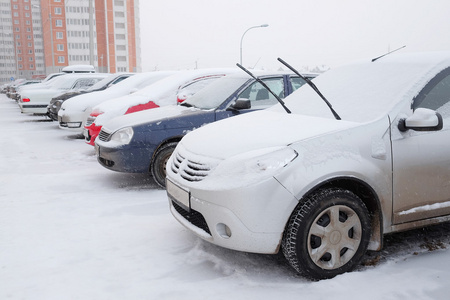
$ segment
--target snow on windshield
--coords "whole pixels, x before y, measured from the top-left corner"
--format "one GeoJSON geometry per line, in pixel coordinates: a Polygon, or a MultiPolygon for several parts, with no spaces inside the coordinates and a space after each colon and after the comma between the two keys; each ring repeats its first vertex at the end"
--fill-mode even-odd
{"type": "MultiPolygon", "coordinates": [[[[429,79],[448,65],[448,53],[437,53],[426,55],[412,53],[397,55],[393,54],[373,62],[360,62],[330,70],[312,80],[343,120],[358,122],[366,122],[380,117],[387,114],[395,105],[404,100],[411,101],[429,79]]],[[[330,118],[334,118],[331,112],[322,99],[307,84],[285,99],[286,106],[294,113],[306,115],[330,118]]],[[[279,104],[270,109],[279,111],[283,110],[279,104]]]]}
{"type": "Polygon", "coordinates": [[[216,81],[211,84],[194,95],[184,102],[186,106],[192,106],[198,108],[207,110],[216,108],[226,100],[233,93],[240,87],[246,83],[249,79],[249,77],[243,77],[227,76],[216,81]]]}

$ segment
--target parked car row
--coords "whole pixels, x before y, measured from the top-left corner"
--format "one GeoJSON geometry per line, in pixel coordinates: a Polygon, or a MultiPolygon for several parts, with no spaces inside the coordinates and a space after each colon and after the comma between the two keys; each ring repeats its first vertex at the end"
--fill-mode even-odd
{"type": "Polygon", "coordinates": [[[382,249],[384,234],[450,221],[450,155],[447,147],[450,139],[450,53],[425,53],[421,54],[393,54],[332,69],[316,78],[316,74],[300,74],[281,60],[293,72],[255,72],[256,78],[240,70],[230,69],[143,73],[134,75],[102,90],[73,96],[61,104],[57,119],[60,128],[84,134],[86,143],[94,145],[98,162],[104,167],[113,171],[150,174],[159,185],[166,188],[171,214],[186,228],[201,238],[218,246],[240,251],[269,254],[282,252],[289,264],[299,273],[314,280],[328,278],[353,270],[359,264],[367,250],[378,251],[382,249]]]}

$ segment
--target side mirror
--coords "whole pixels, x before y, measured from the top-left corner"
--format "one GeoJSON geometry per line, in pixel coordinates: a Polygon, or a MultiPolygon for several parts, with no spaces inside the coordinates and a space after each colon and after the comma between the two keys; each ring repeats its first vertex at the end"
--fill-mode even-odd
{"type": "Polygon", "coordinates": [[[250,109],[251,108],[251,104],[250,100],[246,99],[237,99],[234,104],[230,105],[229,109],[232,110],[250,109]]]}
{"type": "Polygon", "coordinates": [[[400,119],[398,127],[401,132],[404,132],[408,130],[423,131],[437,131],[443,129],[443,119],[441,115],[437,112],[433,110],[424,108],[417,108],[411,116],[407,118],[400,119]]]}

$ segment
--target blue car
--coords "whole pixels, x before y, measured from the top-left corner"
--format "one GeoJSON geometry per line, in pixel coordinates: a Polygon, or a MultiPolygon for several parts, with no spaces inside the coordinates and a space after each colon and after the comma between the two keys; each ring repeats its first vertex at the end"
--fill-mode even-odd
{"type": "MultiPolygon", "coordinates": [[[[95,143],[98,162],[104,167],[118,172],[141,173],[151,173],[154,179],[161,187],[165,187],[166,163],[179,141],[189,132],[204,125],[215,121],[253,111],[267,108],[277,103],[277,99],[265,88],[248,74],[240,73],[226,76],[217,80],[198,92],[180,105],[168,106],[121,116],[111,120],[103,126],[98,138],[95,143]]],[[[282,73],[255,73],[271,90],[282,99],[303,85],[305,81],[294,74],[282,73]]],[[[309,78],[314,78],[315,74],[303,74],[309,78]]]]}

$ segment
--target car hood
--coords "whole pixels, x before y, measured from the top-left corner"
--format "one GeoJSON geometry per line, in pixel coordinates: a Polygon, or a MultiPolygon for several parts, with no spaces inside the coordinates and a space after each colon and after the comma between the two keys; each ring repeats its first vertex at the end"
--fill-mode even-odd
{"type": "Polygon", "coordinates": [[[243,153],[266,148],[287,146],[292,143],[353,127],[360,125],[359,123],[323,118],[263,110],[227,119],[210,124],[189,133],[181,141],[182,147],[190,152],[200,156],[204,156],[217,159],[225,159],[243,153]]]}
{"type": "Polygon", "coordinates": [[[142,125],[151,126],[149,125],[154,125],[154,127],[165,125],[166,121],[171,119],[180,117],[184,115],[189,115],[199,110],[178,105],[172,105],[170,106],[161,107],[120,116],[112,119],[106,122],[103,127],[109,131],[112,132],[125,127],[136,127],[142,125]]]}

